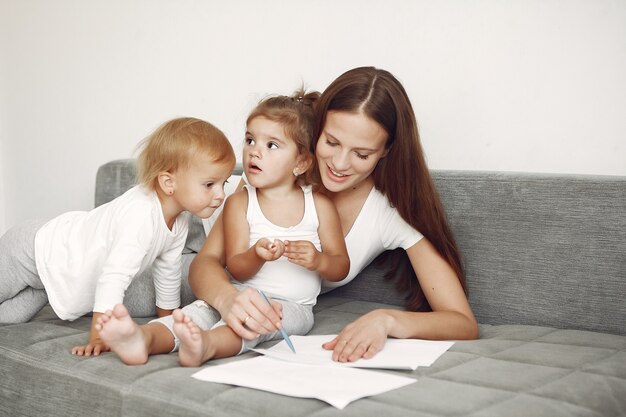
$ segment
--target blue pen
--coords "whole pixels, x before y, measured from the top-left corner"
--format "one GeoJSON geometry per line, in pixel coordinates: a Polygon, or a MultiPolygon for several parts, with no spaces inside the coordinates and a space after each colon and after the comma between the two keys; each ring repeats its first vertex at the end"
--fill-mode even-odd
{"type": "MultiPolygon", "coordinates": [[[[282,327],[279,330],[283,338],[286,342],[289,347],[292,351],[294,353],[296,353],[295,349],[288,335],[282,327]]],[[[265,295],[263,291],[259,290],[260,293],[268,304],[270,304],[270,302],[266,295],[265,295]]]]}

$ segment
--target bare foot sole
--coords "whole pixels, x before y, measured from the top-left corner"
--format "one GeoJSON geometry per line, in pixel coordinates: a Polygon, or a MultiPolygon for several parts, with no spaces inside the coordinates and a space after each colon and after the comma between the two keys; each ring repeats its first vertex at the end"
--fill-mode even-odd
{"type": "MultiPolygon", "coordinates": [[[[197,367],[210,358],[210,355],[205,356],[204,353],[208,351],[209,346],[205,346],[205,339],[202,334],[202,330],[188,317],[183,314],[181,310],[174,310],[173,315],[174,322],[173,331],[180,340],[179,355],[179,362],[182,367],[197,367]]],[[[208,335],[206,335],[207,339],[206,341],[208,344],[208,335]]]]}
{"type": "Polygon", "coordinates": [[[105,313],[97,322],[96,327],[102,340],[109,346],[112,351],[116,353],[125,364],[134,365],[145,364],[148,359],[148,354],[147,347],[144,335],[140,327],[132,319],[127,310],[123,305],[119,304],[114,307],[112,312],[105,313]]]}

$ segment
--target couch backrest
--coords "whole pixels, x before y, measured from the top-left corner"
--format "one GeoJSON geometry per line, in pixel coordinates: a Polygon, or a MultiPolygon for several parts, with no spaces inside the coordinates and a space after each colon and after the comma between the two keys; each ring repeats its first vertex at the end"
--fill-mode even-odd
{"type": "MultiPolygon", "coordinates": [[[[461,252],[466,272],[470,302],[479,322],[489,324],[528,324],[626,334],[626,177],[541,174],[457,171],[432,171],[433,176],[461,252]]],[[[395,291],[392,283],[383,281],[381,268],[370,264],[351,284],[332,291],[332,295],[402,305],[402,296],[395,291]]],[[[110,200],[131,186],[134,180],[134,160],[121,160],[105,164],[99,169],[96,184],[96,204],[110,200]]]]}
{"type": "MultiPolygon", "coordinates": [[[[490,324],[526,324],[626,334],[626,177],[458,171],[433,171],[432,174],[462,255],[468,285],[470,302],[479,322],[490,324]]],[[[390,284],[381,282],[381,269],[370,265],[353,283],[332,293],[355,298],[363,294],[371,301],[378,301],[402,305],[402,297],[395,292],[390,284]]]]}
{"type": "Polygon", "coordinates": [[[467,272],[471,304],[480,322],[497,324],[506,323],[529,324],[626,334],[626,177],[466,172],[437,172],[435,179],[461,250],[467,272]]]}
{"type": "Polygon", "coordinates": [[[99,167],[96,176],[95,199],[94,197],[95,208],[112,200],[122,194],[136,184],[137,177],[136,159],[121,159],[106,163],[99,167]]]}

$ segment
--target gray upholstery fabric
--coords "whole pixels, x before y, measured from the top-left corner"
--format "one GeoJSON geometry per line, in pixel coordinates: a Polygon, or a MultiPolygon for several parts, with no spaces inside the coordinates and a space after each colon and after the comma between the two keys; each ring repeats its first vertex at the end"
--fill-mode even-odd
{"type": "MultiPolygon", "coordinates": [[[[178,368],[176,354],[153,356],[144,366],[125,366],[112,354],[89,358],[75,357],[69,353],[70,346],[84,341],[90,324],[88,316],[73,322],[59,321],[46,308],[33,323],[0,327],[0,415],[5,416],[186,416],[360,416],[547,416],[620,416],[626,414],[626,337],[611,334],[519,325],[481,325],[481,339],[474,341],[459,341],[432,366],[411,371],[383,371],[416,378],[419,382],[390,392],[356,401],[340,411],[318,400],[293,398],[246,388],[198,381],[190,377],[198,368],[178,368]]],[[[322,296],[316,308],[316,322],[312,334],[337,333],[344,325],[370,310],[388,305],[334,297],[332,293],[322,296]]],[[[254,352],[242,357],[253,357],[254,352]]]]}
{"type": "MultiPolygon", "coordinates": [[[[72,346],[85,341],[91,318],[84,317],[72,322],[59,321],[48,306],[33,321],[25,324],[0,326],[0,416],[265,416],[473,416],[626,416],[626,342],[625,317],[626,247],[626,178],[442,171],[433,173],[462,253],[469,285],[470,301],[480,323],[480,340],[458,342],[430,367],[409,371],[389,371],[418,379],[418,383],[354,402],[341,411],[315,399],[298,399],[240,387],[198,381],[190,377],[197,369],[178,368],[176,354],[153,356],[145,366],[126,367],[112,354],[89,358],[75,357],[69,353],[72,346]]],[[[348,285],[321,296],[315,308],[315,325],[311,334],[337,333],[346,323],[375,308],[399,308],[403,298],[381,276],[384,271],[371,265],[348,285]]],[[[110,200],[133,184],[134,161],[125,160],[109,163],[99,170],[96,194],[97,205],[110,200]]],[[[153,315],[154,293],[149,272],[129,287],[125,302],[136,316],[153,315]]],[[[185,272],[194,255],[188,240],[188,251],[183,260],[185,272]]],[[[194,300],[185,279],[183,302],[194,300]]],[[[203,232],[197,228],[197,237],[191,240],[201,244],[203,232]]]]}

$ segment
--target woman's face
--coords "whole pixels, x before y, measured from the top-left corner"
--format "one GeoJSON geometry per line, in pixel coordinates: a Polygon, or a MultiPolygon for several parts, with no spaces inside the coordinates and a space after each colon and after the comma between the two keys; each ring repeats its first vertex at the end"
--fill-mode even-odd
{"type": "Polygon", "coordinates": [[[362,113],[355,113],[340,111],[328,111],[325,124],[316,147],[316,155],[323,184],[327,190],[337,193],[357,186],[370,177],[380,159],[386,155],[385,144],[388,137],[387,133],[380,124],[362,113]]]}

